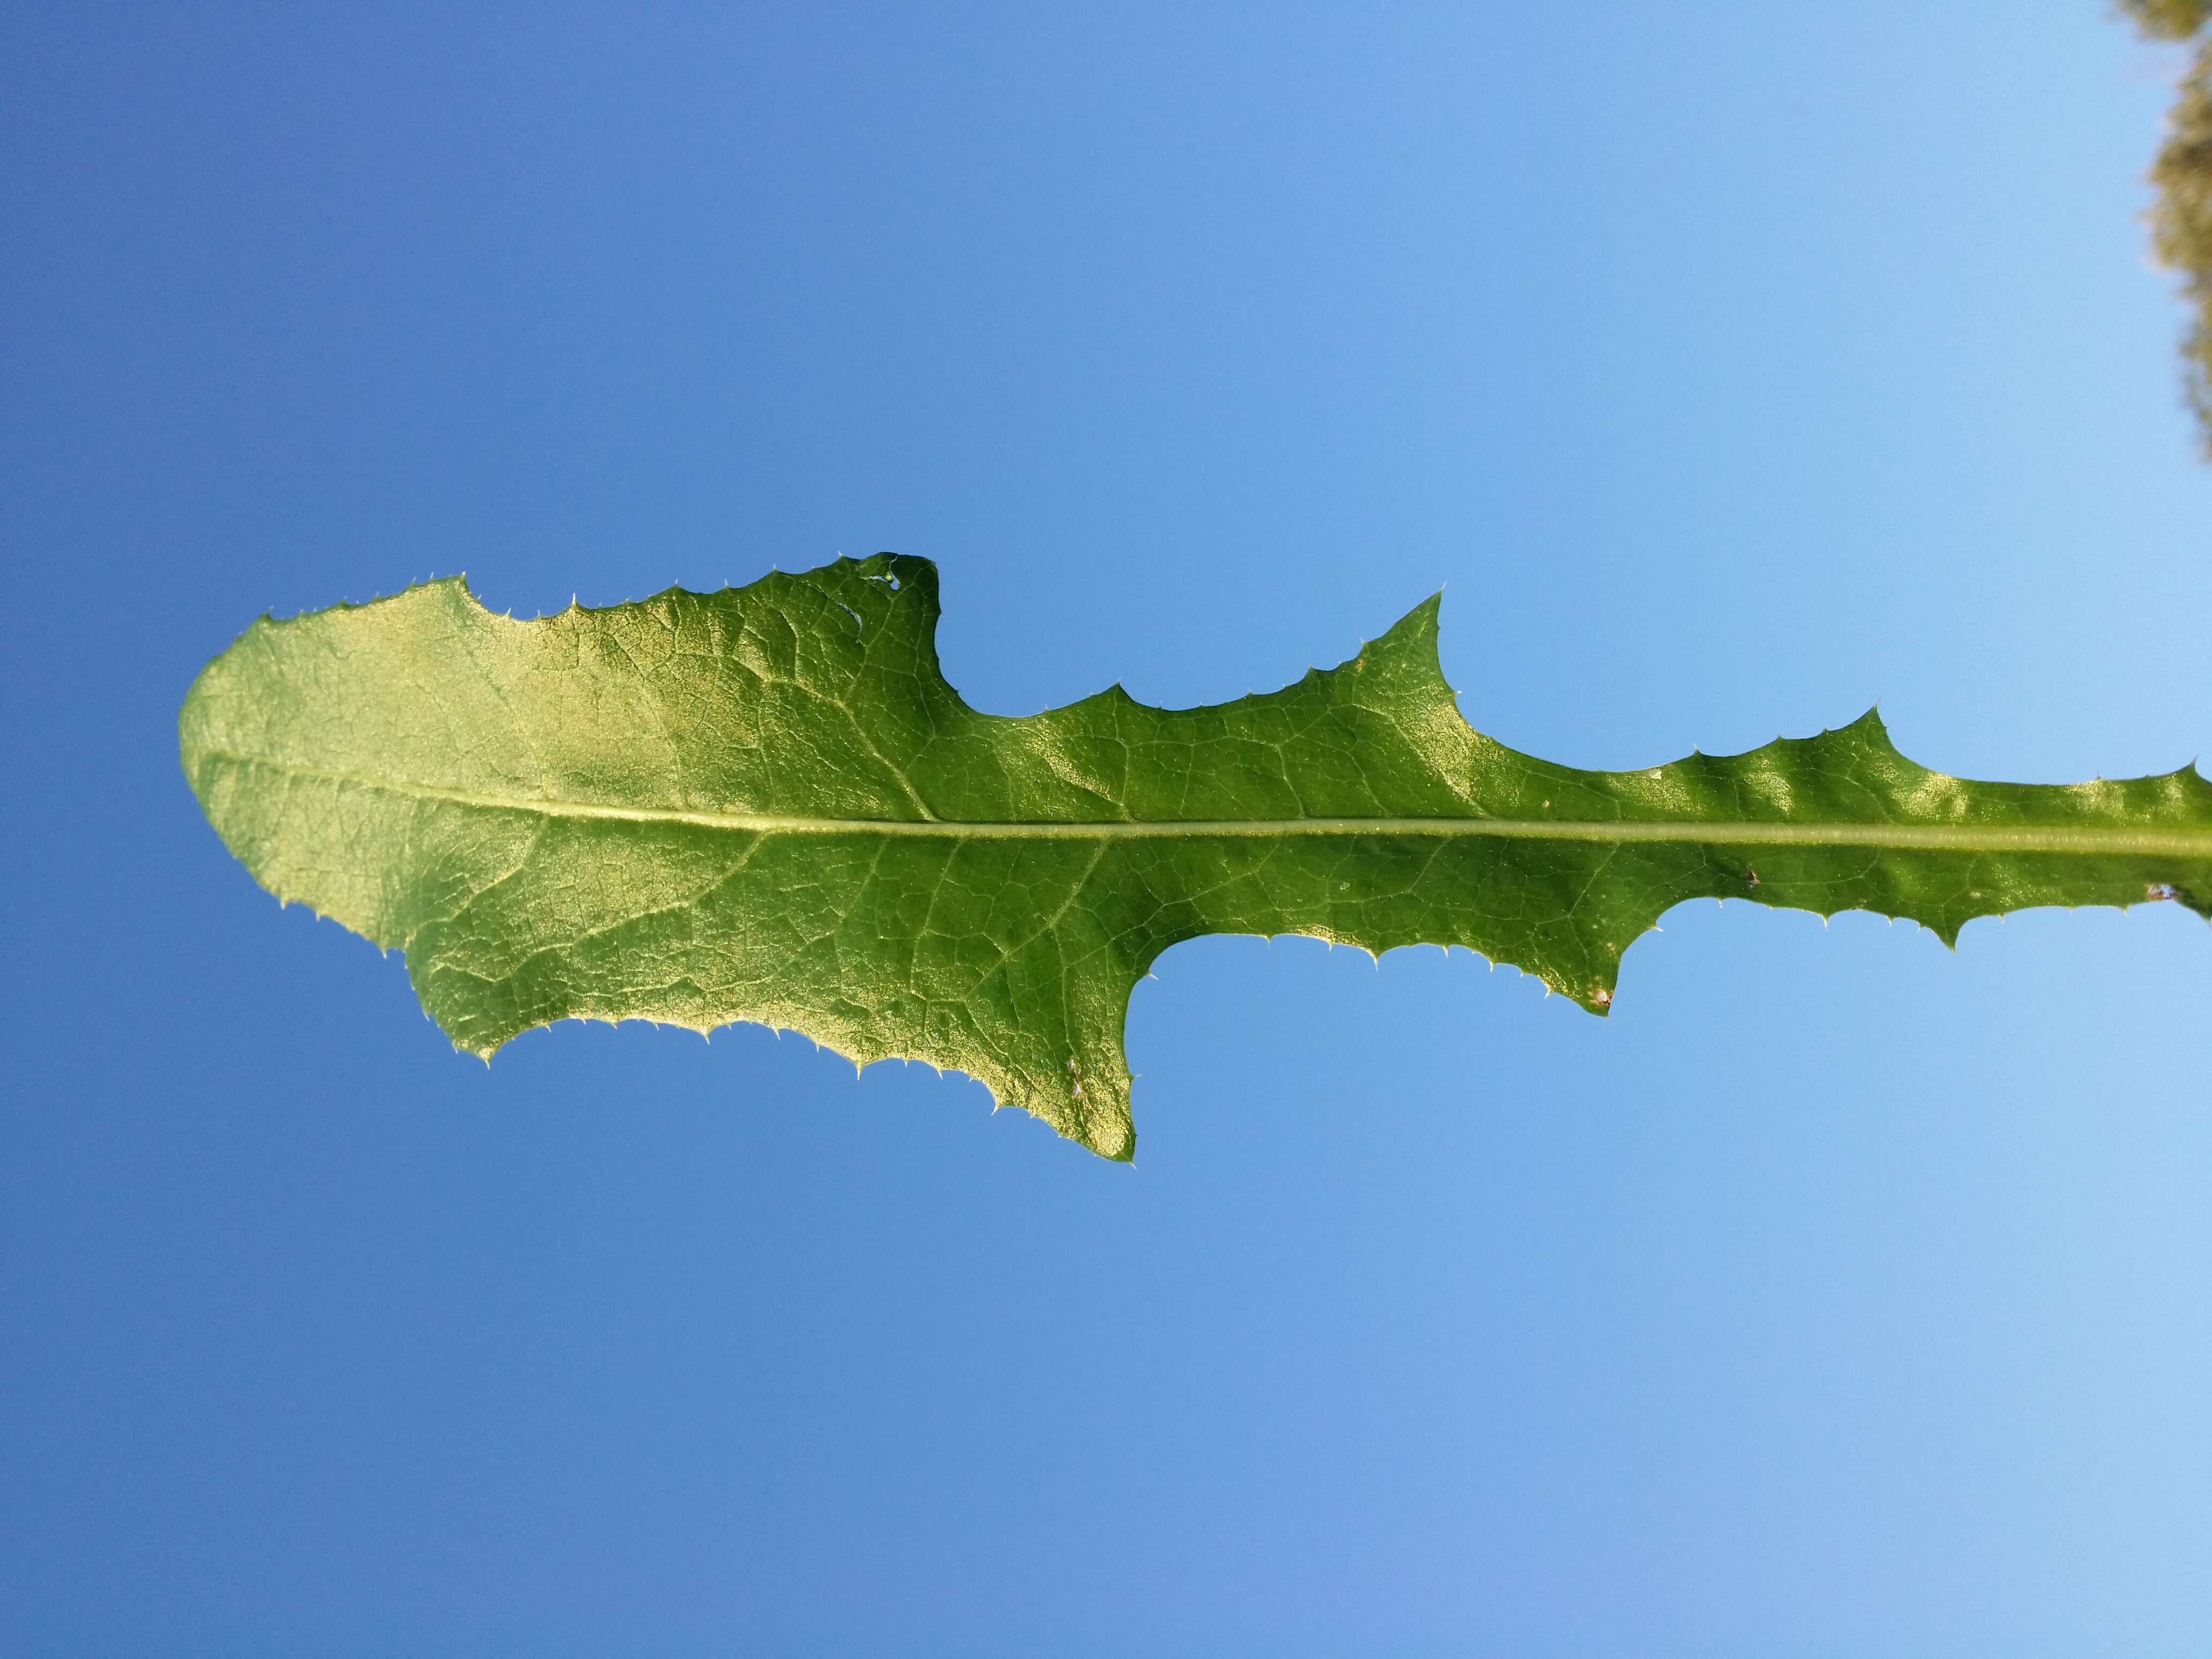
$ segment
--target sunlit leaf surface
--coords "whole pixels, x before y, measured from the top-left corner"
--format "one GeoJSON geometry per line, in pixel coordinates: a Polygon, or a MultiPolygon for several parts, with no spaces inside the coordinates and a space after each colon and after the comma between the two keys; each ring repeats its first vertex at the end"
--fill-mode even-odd
{"type": "Polygon", "coordinates": [[[860,1062],[899,1056],[960,1070],[1101,1154],[1126,1158],[1134,1148],[1122,1030],[1132,987],[1167,946],[1202,933],[1306,934],[1377,951],[1419,942],[1462,945],[1522,969],[1594,1012],[1611,1005],[1622,953],[1672,905],[1698,896],[1915,919],[1949,941],[1968,919],[2033,906],[2172,901],[2212,911],[2212,786],[2196,772],[2062,787],[1966,782],[1904,759],[1874,714],[1819,736],[1627,773],[1583,772],[1521,756],[1468,728],[1440,673],[1432,599],[1345,663],[1273,693],[1190,711],[1146,708],[1117,689],[1029,718],[992,717],[967,708],[939,671],[937,574],[927,560],[884,555],[729,588],[520,621],[487,612],[455,578],[367,605],[254,623],[193,685],[180,716],[183,767],[217,832],[266,888],[404,954],[422,1004],[461,1048],[486,1055],[519,1032],[564,1018],[650,1019],[704,1030],[744,1019],[799,1031],[860,1062]]]}

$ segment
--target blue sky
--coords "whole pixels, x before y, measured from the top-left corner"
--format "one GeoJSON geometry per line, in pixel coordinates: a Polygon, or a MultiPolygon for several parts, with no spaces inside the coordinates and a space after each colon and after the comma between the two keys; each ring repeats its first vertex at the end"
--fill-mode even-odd
{"type": "Polygon", "coordinates": [[[1121,682],[1151,702],[1214,702],[1336,660],[1441,587],[1445,671],[1479,728],[1548,758],[1623,767],[1839,725],[1876,701],[1907,753],[1953,773],[2052,782],[2167,769],[2212,750],[2212,487],[2178,398],[2172,284],[2146,262],[2141,182],[2178,62],[2081,3],[877,9],[13,8],[0,26],[0,720],[13,854],[0,916],[0,1646],[23,1654],[2199,1654],[2212,1627],[2212,933],[2175,906],[1972,923],[1954,955],[1910,925],[1687,906],[1630,954],[1607,1022],[1468,956],[1212,939],[1176,948],[1132,1006],[1141,1161],[1111,1167],[926,1067],[853,1067],[795,1037],[569,1027],[528,1036],[483,1067],[422,1020],[396,960],[261,893],[206,829],[175,765],[174,711],[191,676],[246,623],[462,569],[489,603],[525,614],[895,548],[940,563],[946,672],[978,707],[1024,713],[1121,682]]]}

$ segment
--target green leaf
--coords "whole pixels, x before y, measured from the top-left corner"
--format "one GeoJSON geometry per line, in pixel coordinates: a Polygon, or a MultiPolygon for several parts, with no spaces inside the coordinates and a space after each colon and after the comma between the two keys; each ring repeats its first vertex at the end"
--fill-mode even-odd
{"type": "Polygon", "coordinates": [[[976,713],[945,681],[936,657],[937,573],[926,560],[884,555],[702,595],[673,588],[649,600],[522,622],[486,611],[455,578],[366,605],[256,623],[195,681],[179,717],[183,767],[216,831],[264,886],[404,955],[421,1003],[461,1048],[485,1056],[519,1032],[564,1018],[651,1019],[702,1030],[743,1019],[798,1030],[860,1062],[902,1056],[963,1071],[1098,1153],[1127,1158],[1134,1146],[1121,1036],[1129,993],[1161,951],[1200,933],[1306,934],[1378,951],[1417,942],[1462,945],[1524,969],[1593,1012],[1610,1006],[1622,953],[1671,906],[1699,896],[1912,918],[1950,942],[1967,919],[2033,906],[2171,900],[2212,915],[2212,786],[2195,772],[2063,787],[1969,783],[1904,759],[1874,714],[1816,737],[1627,773],[1581,771],[1521,756],[1468,727],[1440,672],[1433,599],[1345,663],[1273,693],[1195,710],[1149,708],[1116,689],[1025,719],[976,713]]]}

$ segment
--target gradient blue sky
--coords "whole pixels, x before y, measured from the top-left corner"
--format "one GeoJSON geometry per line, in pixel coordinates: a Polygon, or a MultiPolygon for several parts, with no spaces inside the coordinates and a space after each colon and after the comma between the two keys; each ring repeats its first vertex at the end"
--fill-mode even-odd
{"type": "Polygon", "coordinates": [[[2141,184],[2176,64],[2079,1],[1972,4],[755,9],[9,7],[0,22],[1,729],[9,855],[0,920],[0,1644],[10,1655],[2202,1655],[2212,1629],[2212,931],[2172,906],[1975,922],[1954,956],[1917,927],[1703,904],[1631,952],[1610,1022],[1468,956],[1215,939],[1171,951],[1130,1016],[1143,1159],[1112,1167],[926,1067],[853,1068],[795,1037],[563,1027],[477,1064],[422,1019],[397,961],[262,894],[206,830],[175,766],[173,713],[191,676],[247,622],[465,568],[487,602],[527,614],[892,548],[940,562],[948,675],[979,707],[1021,713],[1121,682],[1153,702],[1217,701],[1336,659],[1442,586],[1446,671],[1482,730],[1558,760],[1627,766],[1840,724],[1877,700],[1907,752],[1951,772],[2045,781],[2166,769],[2212,750],[2212,487],[2177,400],[2172,284],[2146,264],[2141,184]]]}

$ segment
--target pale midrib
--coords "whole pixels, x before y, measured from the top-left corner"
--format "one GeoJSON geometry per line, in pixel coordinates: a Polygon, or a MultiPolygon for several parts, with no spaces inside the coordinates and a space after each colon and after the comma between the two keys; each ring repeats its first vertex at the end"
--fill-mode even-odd
{"type": "Polygon", "coordinates": [[[1454,836],[1610,843],[1683,842],[1734,846],[1836,847],[1933,850],[2212,857],[2212,830],[2134,830],[2097,826],[1929,825],[1684,819],[1607,821],[1465,817],[1306,817],[1271,819],[1012,822],[840,818],[787,814],[640,808],[566,799],[506,796],[383,778],[224,751],[205,751],[212,757],[270,768],[289,775],[486,810],[526,812],[548,817],[689,826],[742,833],[978,840],[1075,841],[1231,837],[1277,839],[1306,836],[1454,836]]]}

